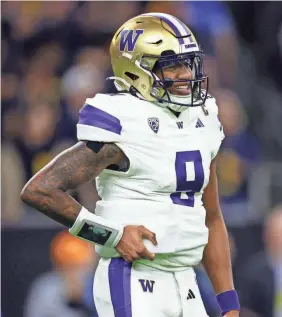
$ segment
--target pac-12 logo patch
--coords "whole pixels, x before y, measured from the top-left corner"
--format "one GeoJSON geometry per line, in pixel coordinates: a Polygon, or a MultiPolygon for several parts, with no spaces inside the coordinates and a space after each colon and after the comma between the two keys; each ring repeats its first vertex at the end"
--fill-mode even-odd
{"type": "Polygon", "coordinates": [[[149,118],[148,119],[148,123],[151,129],[156,133],[158,132],[159,128],[159,119],[155,117],[151,117],[149,118]]]}
{"type": "Polygon", "coordinates": [[[120,45],[119,47],[120,51],[123,51],[127,50],[129,52],[133,52],[134,49],[137,41],[140,35],[144,33],[144,30],[142,29],[139,29],[135,30],[123,30],[121,33],[120,45]]]}

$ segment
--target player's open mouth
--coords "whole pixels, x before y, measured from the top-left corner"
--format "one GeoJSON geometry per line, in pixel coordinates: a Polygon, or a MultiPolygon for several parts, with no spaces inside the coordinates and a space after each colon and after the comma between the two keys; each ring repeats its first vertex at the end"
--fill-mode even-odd
{"type": "Polygon", "coordinates": [[[187,86],[189,85],[178,85],[180,86],[175,86],[174,89],[176,93],[177,91],[177,93],[182,95],[186,95],[191,93],[190,87],[187,86]]]}

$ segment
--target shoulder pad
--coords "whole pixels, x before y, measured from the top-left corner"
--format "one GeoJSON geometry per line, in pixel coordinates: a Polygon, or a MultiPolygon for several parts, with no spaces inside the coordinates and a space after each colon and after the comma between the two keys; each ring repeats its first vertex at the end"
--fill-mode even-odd
{"type": "Polygon", "coordinates": [[[96,93],[95,97],[86,99],[85,104],[88,104],[100,108],[98,109],[103,109],[108,112],[115,112],[115,109],[117,112],[116,106],[118,102],[119,104],[119,98],[117,94],[99,94],[101,93],[97,94],[96,93]]]}
{"type": "Polygon", "coordinates": [[[87,98],[86,102],[82,108],[79,112],[79,121],[77,125],[77,135],[79,140],[103,141],[106,142],[117,142],[121,133],[122,129],[121,122],[118,115],[119,113],[119,109],[118,102],[115,100],[119,97],[105,94],[98,94],[93,98],[87,98]]]}
{"type": "Polygon", "coordinates": [[[224,138],[224,136],[223,127],[220,121],[218,107],[216,103],[216,99],[213,96],[209,95],[210,97],[207,99],[205,104],[206,108],[211,116],[211,120],[213,121],[216,128],[217,130],[218,128],[220,132],[220,136],[221,142],[224,138]]]}
{"type": "Polygon", "coordinates": [[[216,99],[213,96],[209,95],[208,96],[207,100],[206,98],[205,106],[207,110],[208,110],[210,114],[211,113],[218,115],[218,107],[216,103],[216,99]]]}

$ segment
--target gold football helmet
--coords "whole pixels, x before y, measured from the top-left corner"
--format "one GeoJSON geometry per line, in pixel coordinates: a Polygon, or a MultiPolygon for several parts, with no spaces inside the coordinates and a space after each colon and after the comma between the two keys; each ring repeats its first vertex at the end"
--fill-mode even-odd
{"type": "Polygon", "coordinates": [[[121,26],[113,37],[110,48],[111,61],[113,69],[115,84],[118,90],[126,90],[139,97],[149,101],[167,102],[176,104],[182,106],[199,106],[204,104],[207,97],[208,77],[204,74],[203,63],[203,53],[200,49],[194,36],[191,31],[186,25],[176,18],[168,14],[158,13],[149,13],[140,15],[131,19],[121,26]],[[180,64],[185,63],[190,69],[194,77],[190,80],[173,80],[169,78],[164,78],[163,73],[164,68],[180,64]],[[190,102],[183,104],[170,97],[172,96],[167,89],[172,86],[174,82],[181,82],[190,85],[191,95],[190,102]],[[155,73],[156,69],[161,70],[162,78],[159,78],[155,73]],[[205,90],[202,89],[202,83],[206,81],[207,84],[205,90]]]}

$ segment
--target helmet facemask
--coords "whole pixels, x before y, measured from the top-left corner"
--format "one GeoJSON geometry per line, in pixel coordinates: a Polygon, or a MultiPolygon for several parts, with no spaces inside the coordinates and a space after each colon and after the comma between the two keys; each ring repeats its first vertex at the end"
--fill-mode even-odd
{"type": "Polygon", "coordinates": [[[175,104],[175,105],[188,107],[203,106],[206,100],[208,92],[208,77],[204,74],[203,59],[203,51],[188,52],[190,53],[175,54],[173,51],[165,51],[159,57],[147,55],[143,56],[140,63],[140,66],[151,73],[153,80],[152,88],[150,94],[157,101],[163,103],[175,104]],[[172,69],[185,66],[192,74],[192,79],[177,79],[165,78],[164,73],[166,69],[172,69]],[[188,95],[174,95],[168,90],[176,83],[190,86],[191,93],[188,95]],[[147,63],[152,65],[153,62],[155,67],[147,67],[147,63]],[[155,75],[157,71],[160,75],[159,76],[155,75]],[[203,89],[204,82],[207,86],[203,89]],[[151,63],[147,62],[151,60],[151,63]]]}

